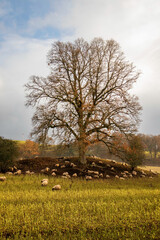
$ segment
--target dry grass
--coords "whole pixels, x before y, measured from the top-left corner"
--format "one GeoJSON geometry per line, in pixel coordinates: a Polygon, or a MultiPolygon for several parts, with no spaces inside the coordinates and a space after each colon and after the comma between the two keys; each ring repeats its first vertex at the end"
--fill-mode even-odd
{"type": "Polygon", "coordinates": [[[160,167],[156,166],[145,166],[140,168],[143,168],[141,169],[148,170],[146,171],[152,170],[158,173],[160,173],[160,167]]]}

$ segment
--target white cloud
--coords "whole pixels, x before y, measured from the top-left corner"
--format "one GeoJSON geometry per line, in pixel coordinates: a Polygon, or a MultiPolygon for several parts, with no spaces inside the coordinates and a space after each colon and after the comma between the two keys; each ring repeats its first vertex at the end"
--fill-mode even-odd
{"type": "Polygon", "coordinates": [[[1,123],[0,128],[0,135],[9,138],[18,139],[27,138],[31,130],[31,118],[34,110],[28,109],[24,106],[25,100],[24,84],[26,83],[31,75],[40,75],[45,76],[48,74],[49,70],[46,63],[46,55],[51,46],[51,40],[41,41],[33,39],[26,39],[15,36],[12,36],[3,43],[3,47],[0,51],[2,61],[0,61],[0,107],[1,111],[0,120],[1,123]]]}

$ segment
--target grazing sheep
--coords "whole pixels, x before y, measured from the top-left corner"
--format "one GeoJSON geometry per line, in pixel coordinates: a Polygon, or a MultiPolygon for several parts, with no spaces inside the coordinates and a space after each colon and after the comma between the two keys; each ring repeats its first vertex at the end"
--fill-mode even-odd
{"type": "Polygon", "coordinates": [[[112,167],[111,170],[114,171],[115,171],[114,167],[112,167]]]}
{"type": "Polygon", "coordinates": [[[55,163],[55,167],[59,167],[59,166],[58,162],[56,165],[55,163]]]}
{"type": "Polygon", "coordinates": [[[71,176],[73,177],[77,177],[77,173],[75,173],[71,176]]]}
{"type": "Polygon", "coordinates": [[[89,170],[88,169],[88,174],[93,174],[94,172],[95,171],[89,170]]]}
{"type": "Polygon", "coordinates": [[[100,172],[99,177],[102,177],[103,179],[103,173],[101,173],[100,172]]]}
{"type": "Polygon", "coordinates": [[[92,177],[90,176],[85,176],[85,179],[88,180],[92,180],[92,177]]]}
{"type": "Polygon", "coordinates": [[[51,172],[56,172],[58,170],[56,169],[52,169],[51,172]]]}
{"type": "Polygon", "coordinates": [[[96,166],[95,162],[92,162],[91,164],[92,166],[96,166]]]}
{"type": "Polygon", "coordinates": [[[48,179],[44,179],[42,180],[41,181],[41,185],[43,186],[47,186],[48,184],[48,179]]]}
{"type": "Polygon", "coordinates": [[[119,179],[119,176],[117,175],[114,177],[117,179],[119,179]]]}
{"type": "Polygon", "coordinates": [[[70,175],[69,174],[68,172],[64,172],[63,175],[64,176],[70,175]]]}
{"type": "Polygon", "coordinates": [[[76,166],[74,163],[70,163],[71,168],[72,167],[76,167],[76,166]]]}
{"type": "Polygon", "coordinates": [[[13,174],[12,172],[6,172],[6,174],[10,175],[14,175],[13,174]]]}
{"type": "Polygon", "coordinates": [[[51,169],[47,167],[45,169],[46,173],[47,172],[51,169]]]}
{"type": "Polygon", "coordinates": [[[93,175],[94,178],[99,178],[99,175],[93,175]]]}
{"type": "Polygon", "coordinates": [[[57,190],[61,190],[61,185],[55,185],[52,189],[52,191],[57,190]]]}
{"type": "Polygon", "coordinates": [[[43,186],[47,186],[48,185],[48,181],[44,181],[40,184],[43,186]]]}
{"type": "Polygon", "coordinates": [[[99,175],[99,172],[97,171],[92,172],[96,175],[99,175]]]}
{"type": "Polygon", "coordinates": [[[21,175],[21,170],[17,170],[14,174],[15,175],[21,175]]]}
{"type": "Polygon", "coordinates": [[[121,180],[125,180],[126,179],[122,177],[118,178],[121,180]]]}
{"type": "Polygon", "coordinates": [[[65,164],[68,165],[71,163],[69,161],[65,161],[65,164]]]}
{"type": "Polygon", "coordinates": [[[56,176],[56,173],[54,172],[53,171],[51,175],[53,176],[56,176]]]}
{"type": "Polygon", "coordinates": [[[60,176],[64,179],[67,179],[69,177],[65,176],[60,176]]]}
{"type": "Polygon", "coordinates": [[[136,171],[132,171],[132,175],[136,176],[137,174],[137,172],[136,171]]]}
{"type": "Polygon", "coordinates": [[[0,176],[0,181],[5,181],[6,179],[5,175],[4,177],[3,175],[1,178],[0,176]]]}
{"type": "Polygon", "coordinates": [[[110,175],[106,175],[106,178],[110,178],[110,175]]]}
{"type": "Polygon", "coordinates": [[[26,174],[30,175],[31,172],[29,170],[25,172],[26,174]]]}
{"type": "Polygon", "coordinates": [[[65,168],[66,166],[65,165],[61,165],[60,169],[61,168],[65,168]]]}
{"type": "Polygon", "coordinates": [[[44,181],[48,181],[48,179],[43,179],[42,178],[41,183],[44,181]]]}

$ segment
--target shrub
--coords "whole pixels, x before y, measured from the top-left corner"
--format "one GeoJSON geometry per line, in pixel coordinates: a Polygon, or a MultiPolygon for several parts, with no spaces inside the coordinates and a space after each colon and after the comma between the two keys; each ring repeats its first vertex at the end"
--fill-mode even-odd
{"type": "Polygon", "coordinates": [[[13,141],[8,139],[4,139],[3,137],[0,137],[0,170],[1,172],[5,172],[8,168],[10,166],[13,164],[15,159],[18,155],[18,148],[16,142],[13,141]]]}

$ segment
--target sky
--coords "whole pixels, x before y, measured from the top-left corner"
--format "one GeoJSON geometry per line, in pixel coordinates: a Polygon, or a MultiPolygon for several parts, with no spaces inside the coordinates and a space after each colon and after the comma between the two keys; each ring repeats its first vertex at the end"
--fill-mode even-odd
{"type": "Polygon", "coordinates": [[[35,110],[25,106],[25,97],[24,84],[28,82],[30,76],[35,75],[46,77],[49,72],[47,65],[47,54],[50,49],[53,42],[58,40],[63,41],[73,41],[81,36],[88,41],[92,40],[95,37],[102,37],[104,40],[113,39],[118,42],[128,61],[133,62],[137,69],[141,71],[141,75],[133,88],[133,93],[139,97],[139,101],[143,109],[140,117],[142,122],[139,128],[140,133],[156,135],[160,134],[160,0],[0,0],[0,136],[15,140],[28,140],[32,127],[31,119],[35,110]]]}

